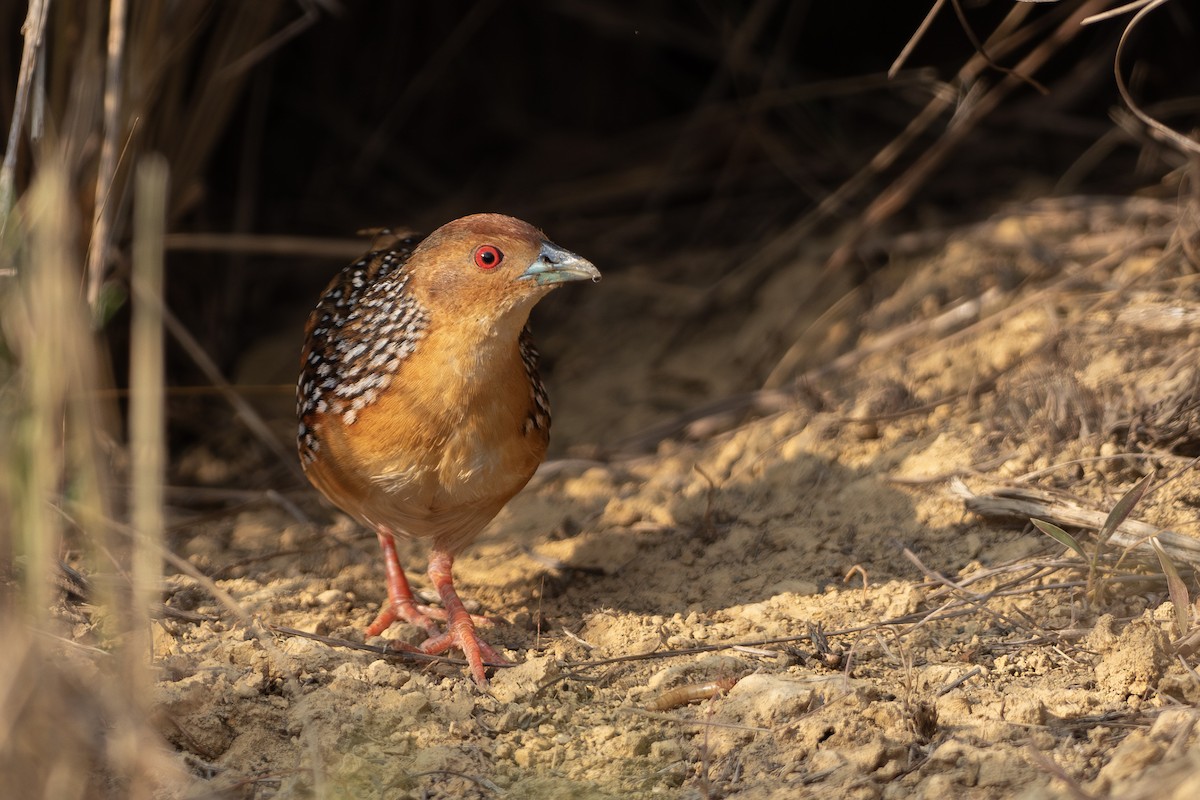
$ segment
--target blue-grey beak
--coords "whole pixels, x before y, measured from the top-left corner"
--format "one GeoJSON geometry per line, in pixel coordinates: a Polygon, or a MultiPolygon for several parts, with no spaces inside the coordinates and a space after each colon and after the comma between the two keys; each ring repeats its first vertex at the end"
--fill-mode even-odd
{"type": "Polygon", "coordinates": [[[588,261],[550,242],[544,242],[537,258],[517,279],[521,280],[532,279],[539,285],[553,285],[570,281],[589,279],[596,283],[602,277],[597,268],[588,261]]]}

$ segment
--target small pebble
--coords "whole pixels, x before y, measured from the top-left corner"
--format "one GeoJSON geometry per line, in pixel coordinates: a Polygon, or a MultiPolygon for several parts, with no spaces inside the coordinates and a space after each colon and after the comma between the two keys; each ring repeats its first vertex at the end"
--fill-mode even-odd
{"type": "Polygon", "coordinates": [[[316,596],[316,601],[319,605],[328,606],[345,598],[345,592],[337,589],[329,589],[322,592],[316,596]]]}

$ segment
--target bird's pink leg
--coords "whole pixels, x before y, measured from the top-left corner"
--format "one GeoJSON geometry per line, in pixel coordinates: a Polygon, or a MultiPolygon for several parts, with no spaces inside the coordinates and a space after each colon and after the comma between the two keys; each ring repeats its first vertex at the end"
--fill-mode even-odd
{"type": "Polygon", "coordinates": [[[448,631],[440,636],[433,636],[421,645],[421,650],[434,655],[443,653],[453,647],[461,649],[469,665],[473,677],[477,685],[484,688],[488,684],[484,668],[484,661],[494,664],[505,664],[510,663],[487,643],[478,637],[473,616],[467,612],[453,585],[452,570],[454,555],[436,548],[431,554],[428,570],[429,579],[440,595],[448,620],[448,631]]]}
{"type": "Polygon", "coordinates": [[[391,534],[379,531],[377,535],[384,557],[388,598],[375,619],[366,630],[366,636],[374,636],[382,634],[393,622],[402,619],[423,628],[432,636],[437,634],[438,626],[427,610],[417,606],[414,596],[399,561],[394,538],[391,534]]]}

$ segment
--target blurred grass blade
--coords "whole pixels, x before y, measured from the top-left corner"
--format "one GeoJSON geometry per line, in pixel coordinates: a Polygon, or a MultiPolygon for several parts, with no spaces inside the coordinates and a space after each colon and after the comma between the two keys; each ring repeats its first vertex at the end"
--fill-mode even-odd
{"type": "Polygon", "coordinates": [[[163,306],[163,248],[169,167],[160,155],[145,157],[139,165],[136,178],[133,258],[129,422],[131,466],[131,519],[134,530],[132,574],[134,594],[135,629],[143,631],[150,625],[149,610],[156,597],[161,576],[159,553],[164,525],[163,510],[166,455],[164,406],[165,400],[163,306]]]}
{"type": "Polygon", "coordinates": [[[124,665],[121,674],[126,686],[128,706],[138,712],[119,720],[110,746],[117,761],[130,764],[129,796],[153,798],[152,761],[144,752],[155,734],[143,721],[152,716],[145,688],[153,682],[147,667],[152,658],[151,607],[159,597],[161,577],[161,552],[164,523],[163,505],[166,457],[164,395],[164,337],[162,319],[163,255],[168,179],[167,162],[153,154],[139,162],[135,179],[135,193],[131,320],[129,430],[131,475],[130,515],[134,534],[130,543],[131,601],[127,623],[128,631],[122,642],[124,665]]]}
{"type": "Polygon", "coordinates": [[[1116,503],[1106,519],[1104,524],[1099,533],[1099,544],[1102,546],[1128,517],[1137,504],[1141,500],[1153,479],[1154,475],[1152,471],[1133,487],[1116,503]]]}
{"type": "Polygon", "coordinates": [[[1044,533],[1073,551],[1083,559],[1088,560],[1086,553],[1081,544],[1072,536],[1063,529],[1052,523],[1032,517],[1030,520],[1032,524],[1044,533]]]}
{"type": "Polygon", "coordinates": [[[1135,485],[1114,505],[1099,532],[1089,568],[1088,587],[1088,594],[1095,602],[1102,602],[1105,594],[1104,582],[1100,577],[1099,567],[1105,551],[1105,546],[1114,533],[1129,516],[1138,502],[1142,499],[1155,475],[1151,472],[1135,485]]]}
{"type": "Polygon", "coordinates": [[[1165,575],[1171,600],[1173,606],[1177,637],[1181,639],[1189,630],[1191,625],[1190,612],[1190,598],[1186,585],[1175,566],[1156,537],[1152,537],[1150,541],[1165,575]]]}
{"type": "Polygon", "coordinates": [[[39,629],[49,629],[53,579],[62,536],[62,519],[50,504],[61,484],[65,465],[64,444],[61,436],[75,347],[79,345],[77,321],[79,317],[70,244],[75,234],[67,173],[62,169],[48,163],[39,173],[25,205],[31,243],[30,260],[24,267],[27,326],[19,346],[27,396],[25,424],[26,447],[19,470],[24,471],[26,482],[19,502],[20,553],[27,558],[24,596],[29,622],[39,629]]]}

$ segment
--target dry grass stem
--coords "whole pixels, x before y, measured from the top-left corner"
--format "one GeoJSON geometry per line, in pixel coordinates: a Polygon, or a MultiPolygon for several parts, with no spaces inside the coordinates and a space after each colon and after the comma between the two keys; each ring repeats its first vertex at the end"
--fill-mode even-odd
{"type": "Polygon", "coordinates": [[[1134,115],[1161,139],[1184,153],[1200,156],[1200,143],[1167,126],[1144,111],[1134,99],[1125,80],[1122,64],[1124,50],[1131,33],[1146,16],[1165,4],[1168,0],[1151,0],[1135,14],[1125,28],[1118,43],[1113,62],[1114,74],[1117,86],[1123,100],[1134,115]]]}
{"type": "Polygon", "coordinates": [[[168,199],[168,166],[161,157],[149,156],[138,165],[135,194],[135,242],[133,255],[130,393],[129,409],[130,477],[131,487],[130,512],[131,526],[138,534],[131,543],[131,560],[133,635],[129,641],[130,660],[127,673],[140,683],[148,682],[150,676],[138,674],[151,647],[149,610],[157,604],[162,575],[160,550],[164,549],[164,490],[167,461],[165,410],[165,366],[162,310],[163,278],[163,239],[168,199]]]}
{"type": "Polygon", "coordinates": [[[24,40],[12,113],[3,161],[0,165],[0,243],[4,240],[15,197],[16,168],[22,128],[33,89],[35,65],[42,50],[48,14],[49,0],[30,0],[24,27],[24,40]]]}
{"type": "MultiPolygon", "coordinates": [[[[962,480],[956,479],[950,483],[950,491],[962,499],[968,509],[984,517],[1014,518],[1025,520],[1033,517],[1052,520],[1062,526],[1101,529],[1110,514],[1083,505],[1078,499],[1054,492],[1017,485],[991,484],[976,491],[971,489],[962,480]]],[[[1174,560],[1188,565],[1193,570],[1200,564],[1200,542],[1195,538],[1136,520],[1126,519],[1113,529],[1109,541],[1118,547],[1131,548],[1145,553],[1148,558],[1153,556],[1150,540],[1156,537],[1167,554],[1174,560]]]]}
{"type": "Polygon", "coordinates": [[[87,299],[90,307],[97,308],[109,258],[109,246],[112,235],[114,210],[110,202],[116,177],[119,142],[123,139],[124,126],[122,117],[123,89],[123,63],[125,58],[126,0],[110,0],[108,26],[107,53],[103,97],[103,133],[95,191],[95,214],[87,266],[87,299]]]}

